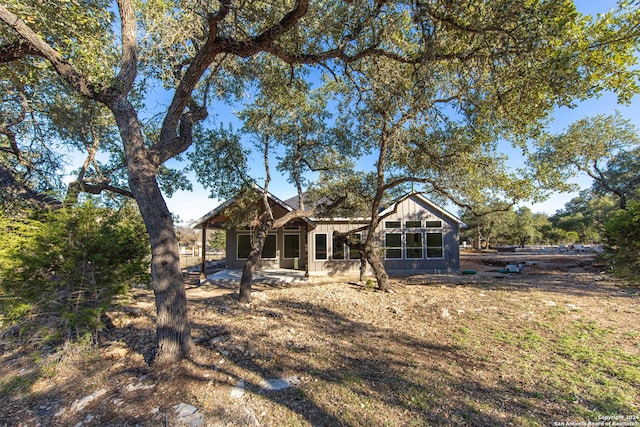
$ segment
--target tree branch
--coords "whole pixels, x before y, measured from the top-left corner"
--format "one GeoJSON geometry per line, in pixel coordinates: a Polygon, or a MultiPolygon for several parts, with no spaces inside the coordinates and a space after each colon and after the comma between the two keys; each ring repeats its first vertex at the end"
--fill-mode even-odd
{"type": "Polygon", "coordinates": [[[21,39],[12,43],[6,44],[0,46],[0,63],[7,63],[24,58],[26,56],[31,55],[38,56],[42,56],[40,52],[36,49],[27,41],[23,39],[21,39]]]}
{"type": "Polygon", "coordinates": [[[117,2],[120,13],[121,21],[121,35],[122,45],[121,70],[116,79],[120,84],[123,93],[127,93],[131,90],[137,74],[137,56],[136,33],[135,14],[130,0],[118,0],[117,2]]]}
{"type": "Polygon", "coordinates": [[[106,93],[98,86],[89,81],[54,49],[50,46],[14,14],[9,11],[5,6],[0,5],[0,20],[2,20],[30,45],[32,50],[40,53],[41,56],[50,62],[58,74],[77,90],[81,94],[86,97],[93,99],[102,100],[106,100],[106,93]]]}
{"type": "Polygon", "coordinates": [[[45,194],[35,191],[24,184],[16,180],[13,172],[2,164],[0,164],[0,188],[5,192],[13,196],[34,204],[38,206],[54,209],[62,208],[62,203],[58,200],[45,194]]]}

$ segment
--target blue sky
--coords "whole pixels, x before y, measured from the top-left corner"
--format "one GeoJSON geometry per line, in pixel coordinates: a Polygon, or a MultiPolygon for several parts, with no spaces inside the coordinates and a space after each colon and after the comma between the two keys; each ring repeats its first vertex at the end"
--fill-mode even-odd
{"type": "MultiPolygon", "coordinates": [[[[573,109],[565,108],[558,109],[554,114],[554,120],[550,126],[550,130],[555,133],[562,132],[573,122],[582,118],[599,114],[611,114],[617,110],[626,118],[636,124],[640,124],[640,97],[634,97],[631,104],[627,106],[618,104],[614,94],[605,94],[600,97],[583,102],[573,109]]],[[[198,218],[217,206],[221,202],[208,197],[208,192],[196,180],[192,179],[194,189],[190,192],[180,191],[166,199],[170,211],[181,218],[184,224],[188,224],[193,220],[198,218]]],[[[542,212],[552,215],[578,193],[553,194],[546,202],[530,205],[535,212],[542,212]]],[[[607,11],[615,6],[617,2],[610,0],[577,0],[576,5],[579,11],[585,14],[594,14],[607,11]]],[[[272,168],[272,181],[270,185],[270,191],[280,198],[285,199],[295,195],[295,189],[272,168]]],[[[577,177],[574,181],[582,188],[586,188],[591,185],[591,181],[586,175],[577,177]]],[[[231,115],[224,117],[216,117],[220,121],[235,120],[231,115]]],[[[457,211],[453,207],[453,212],[457,211]]]]}

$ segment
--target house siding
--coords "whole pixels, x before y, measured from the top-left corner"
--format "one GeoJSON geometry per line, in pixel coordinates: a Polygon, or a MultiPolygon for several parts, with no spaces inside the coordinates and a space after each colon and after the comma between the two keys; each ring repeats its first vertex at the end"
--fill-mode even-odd
{"type": "MultiPolygon", "coordinates": [[[[378,249],[387,272],[391,274],[407,274],[419,272],[434,273],[459,272],[459,223],[452,218],[434,209],[418,197],[409,197],[398,203],[394,212],[383,218],[375,232],[374,243],[378,249]],[[396,233],[402,236],[402,254],[400,259],[390,259],[385,256],[385,237],[386,233],[396,233]],[[406,258],[406,237],[407,233],[417,233],[422,235],[422,256],[418,258],[406,258]],[[442,257],[432,258],[427,258],[426,233],[442,233],[442,257]],[[385,229],[385,222],[400,221],[400,228],[385,229]],[[440,221],[442,227],[425,227],[427,221],[440,221]],[[406,221],[420,221],[421,227],[407,227],[406,221]]],[[[358,259],[348,259],[347,253],[342,261],[333,259],[334,250],[331,239],[333,231],[344,232],[357,229],[366,224],[362,222],[355,223],[330,221],[317,221],[317,227],[311,234],[309,240],[312,244],[310,248],[310,254],[309,273],[313,275],[332,275],[358,272],[360,265],[358,259]],[[326,260],[319,260],[315,258],[315,243],[317,234],[327,234],[328,253],[326,260]]]]}
{"type": "MultiPolygon", "coordinates": [[[[396,275],[405,274],[459,272],[459,234],[460,220],[416,193],[404,197],[392,205],[393,210],[386,210],[380,214],[380,225],[374,230],[373,242],[388,273],[396,275]],[[394,228],[386,228],[385,223],[395,221],[394,228]],[[388,239],[389,247],[385,248],[387,233],[394,234],[388,239]]],[[[304,218],[268,234],[275,236],[275,258],[261,258],[256,268],[263,269],[283,268],[305,270],[311,275],[334,275],[358,273],[360,265],[358,254],[350,256],[348,248],[333,247],[333,232],[356,231],[362,234],[361,238],[365,239],[367,231],[357,231],[366,227],[369,221],[358,219],[312,219],[304,218]],[[287,249],[287,244],[296,243],[298,248],[294,251],[287,249]]],[[[238,258],[238,236],[252,236],[254,230],[231,230],[226,231],[226,268],[239,269],[244,267],[247,258],[238,258]]],[[[199,227],[222,228],[229,220],[223,213],[224,204],[207,214],[192,226],[199,227]]],[[[288,204],[270,196],[271,207],[275,218],[280,218],[293,208],[288,204]]],[[[248,254],[249,239],[242,237],[243,251],[248,254]]]]}
{"type": "MultiPolygon", "coordinates": [[[[305,269],[305,246],[307,235],[305,222],[301,221],[297,221],[285,227],[272,231],[268,234],[276,236],[276,258],[261,258],[256,268],[265,269],[285,268],[292,269],[296,267],[301,270],[305,269]],[[289,257],[285,256],[285,235],[298,236],[298,257],[289,257]]],[[[225,268],[238,269],[245,267],[246,258],[238,258],[238,235],[253,235],[253,230],[229,230],[226,234],[226,253],[225,268]]],[[[272,208],[275,219],[285,215],[288,212],[279,205],[273,205],[272,208]]]]}
{"type": "Polygon", "coordinates": [[[350,259],[348,250],[344,252],[344,259],[335,259],[334,255],[336,251],[334,247],[332,237],[334,231],[343,233],[360,228],[367,223],[358,223],[342,221],[317,221],[317,226],[315,230],[310,233],[309,240],[310,244],[309,251],[310,255],[309,266],[309,273],[313,275],[335,275],[351,273],[359,271],[359,259],[350,259]],[[316,259],[316,237],[314,236],[323,234],[327,236],[326,242],[327,244],[327,259],[316,259]]]}

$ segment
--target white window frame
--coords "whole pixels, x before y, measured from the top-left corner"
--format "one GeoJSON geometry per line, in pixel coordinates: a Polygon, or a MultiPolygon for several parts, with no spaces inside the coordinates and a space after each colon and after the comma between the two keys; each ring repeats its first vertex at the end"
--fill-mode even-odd
{"type": "MultiPolygon", "coordinates": [[[[238,253],[239,249],[239,240],[241,236],[248,236],[250,240],[249,240],[251,245],[254,238],[253,234],[249,233],[236,233],[236,248],[235,252],[236,260],[245,260],[249,258],[241,258],[238,253]]],[[[269,233],[266,238],[273,236],[275,238],[276,246],[275,257],[264,258],[261,253],[261,259],[273,260],[278,258],[278,243],[277,234],[269,233]]],[[[265,242],[266,244],[266,239],[265,242]]]]}
{"type": "Polygon", "coordinates": [[[335,249],[335,240],[333,236],[332,235],[331,242],[331,260],[338,261],[348,261],[348,252],[346,244],[342,244],[343,250],[343,258],[336,258],[334,257],[335,249]]]}
{"type": "Polygon", "coordinates": [[[440,232],[436,232],[434,233],[430,232],[426,232],[425,235],[425,239],[424,243],[425,249],[425,255],[427,259],[443,259],[444,257],[444,233],[440,232]],[[441,246],[428,246],[428,235],[430,234],[439,234],[441,237],[441,246]],[[429,248],[434,249],[439,248],[441,251],[441,255],[436,257],[430,257],[429,254],[429,248]]]}
{"type": "Polygon", "coordinates": [[[439,219],[430,219],[425,221],[425,229],[442,229],[443,225],[443,221],[439,219]],[[426,225],[430,222],[439,222],[439,225],[437,226],[430,226],[426,225]]]}
{"type": "Polygon", "coordinates": [[[404,259],[411,260],[417,260],[425,258],[425,237],[423,231],[418,231],[414,232],[404,232],[404,247],[403,249],[404,259]],[[420,235],[420,246],[409,246],[408,243],[407,235],[420,235]],[[411,249],[420,249],[420,257],[410,257],[407,252],[411,249]]]}
{"type": "Polygon", "coordinates": [[[314,260],[323,262],[329,260],[329,234],[327,233],[315,233],[314,236],[313,243],[314,249],[313,247],[313,252],[314,260]],[[325,236],[324,250],[325,254],[325,258],[318,258],[317,255],[317,236],[325,236]]]}
{"type": "Polygon", "coordinates": [[[403,258],[404,252],[403,248],[404,244],[403,233],[399,232],[390,232],[384,234],[384,252],[385,260],[401,260],[405,258],[403,258]],[[387,235],[400,235],[400,247],[392,246],[387,246],[387,235]],[[388,257],[387,255],[389,249],[394,250],[400,250],[400,257],[388,257]]]}
{"type": "MultiPolygon", "coordinates": [[[[352,257],[352,250],[351,248],[347,246],[346,249],[347,253],[345,259],[350,260],[359,260],[359,256],[358,252],[360,251],[355,250],[353,251],[355,256],[356,257],[352,257]]],[[[362,242],[362,233],[354,233],[354,236],[360,236],[356,239],[360,242],[362,242]]]]}
{"type": "Polygon", "coordinates": [[[384,222],[384,229],[391,230],[397,230],[402,228],[402,221],[400,220],[388,220],[384,222]],[[398,225],[397,227],[390,225],[393,223],[398,223],[398,225]]]}

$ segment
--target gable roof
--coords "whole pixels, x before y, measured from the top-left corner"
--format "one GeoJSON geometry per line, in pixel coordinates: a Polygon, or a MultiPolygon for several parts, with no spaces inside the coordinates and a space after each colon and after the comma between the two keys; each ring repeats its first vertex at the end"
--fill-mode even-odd
{"type": "Polygon", "coordinates": [[[465,226],[465,223],[460,219],[443,208],[425,197],[420,193],[412,192],[414,193],[409,193],[397,199],[384,209],[380,211],[378,215],[381,217],[384,217],[394,212],[397,208],[399,204],[408,199],[411,198],[417,199],[420,202],[427,205],[431,211],[438,213],[442,216],[449,219],[453,222],[460,224],[461,226],[465,226]]]}
{"type": "MultiPolygon", "coordinates": [[[[384,217],[395,211],[398,205],[407,199],[412,198],[418,199],[419,201],[428,206],[430,210],[435,212],[448,219],[463,226],[466,224],[459,218],[433,202],[420,193],[416,192],[412,192],[404,195],[391,202],[388,206],[381,208],[378,217],[384,217]]],[[[293,197],[285,200],[287,204],[295,209],[299,209],[299,199],[297,195],[293,197]]],[[[355,220],[367,220],[370,218],[362,218],[358,217],[358,218],[332,218],[337,220],[344,220],[348,219],[355,220]]],[[[330,220],[331,218],[314,218],[314,220],[330,220]]]]}
{"type": "MultiPolygon", "coordinates": [[[[200,218],[191,223],[191,228],[202,228],[205,223],[212,221],[219,217],[220,222],[226,222],[223,216],[224,210],[232,204],[236,199],[229,199],[200,218]]],[[[298,209],[291,206],[286,202],[278,198],[271,193],[267,191],[267,197],[269,201],[282,207],[286,212],[292,212],[298,209]]],[[[299,218],[302,220],[313,228],[317,227],[310,218],[299,218]]],[[[264,190],[256,186],[252,187],[256,192],[260,193],[264,190]]]]}
{"type": "MultiPolygon", "coordinates": [[[[436,204],[419,193],[413,192],[400,197],[379,212],[378,217],[385,217],[396,211],[397,207],[406,200],[412,198],[425,205],[432,211],[451,221],[459,224],[463,227],[467,226],[463,221],[443,208],[436,204]]],[[[191,228],[202,228],[204,224],[222,215],[224,211],[229,205],[233,203],[234,199],[230,199],[195,221],[191,224],[191,228]]],[[[299,200],[297,195],[284,201],[278,198],[269,192],[267,192],[267,197],[274,203],[280,206],[288,212],[299,210],[299,200]]],[[[317,227],[313,221],[348,220],[367,220],[367,218],[300,218],[313,228],[317,227]]],[[[261,192],[262,188],[254,187],[257,192],[261,192]]],[[[225,220],[221,217],[219,222],[225,222],[225,220]]]]}

